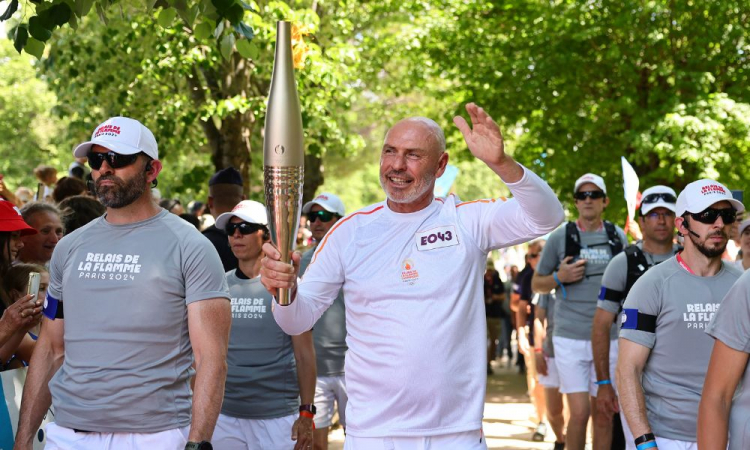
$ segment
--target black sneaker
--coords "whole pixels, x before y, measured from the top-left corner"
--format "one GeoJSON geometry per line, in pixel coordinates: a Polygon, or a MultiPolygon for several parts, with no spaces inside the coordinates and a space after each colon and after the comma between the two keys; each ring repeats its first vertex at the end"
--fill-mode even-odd
{"type": "Polygon", "coordinates": [[[553,449],[554,450],[564,450],[565,448],[565,442],[555,442],[553,449]]]}

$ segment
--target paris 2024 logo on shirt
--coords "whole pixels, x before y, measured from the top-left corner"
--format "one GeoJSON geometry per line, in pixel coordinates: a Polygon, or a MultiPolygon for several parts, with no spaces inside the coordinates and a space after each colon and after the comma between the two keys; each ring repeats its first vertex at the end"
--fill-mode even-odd
{"type": "Polygon", "coordinates": [[[134,254],[104,253],[98,253],[88,252],[85,256],[84,260],[78,262],[77,266],[78,276],[79,279],[89,279],[119,281],[135,281],[137,275],[141,273],[140,255],[134,254]]]}
{"type": "Polygon", "coordinates": [[[402,268],[401,277],[402,282],[410,285],[414,285],[419,279],[419,274],[414,265],[413,261],[407,258],[402,262],[401,267],[402,268]]]}

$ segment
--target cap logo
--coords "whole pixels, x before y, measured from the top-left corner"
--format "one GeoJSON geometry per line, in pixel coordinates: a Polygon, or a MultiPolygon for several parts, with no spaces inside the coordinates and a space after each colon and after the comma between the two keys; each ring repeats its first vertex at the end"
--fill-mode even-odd
{"type": "Polygon", "coordinates": [[[727,193],[725,189],[721,186],[716,184],[711,184],[709,185],[703,186],[701,189],[701,194],[704,195],[720,194],[727,195],[727,193]]]}
{"type": "Polygon", "coordinates": [[[120,126],[112,125],[105,125],[96,130],[95,137],[96,139],[102,135],[115,137],[119,136],[121,131],[120,126]]]}
{"type": "Polygon", "coordinates": [[[236,211],[237,210],[242,209],[246,206],[241,203],[237,204],[232,210],[232,212],[236,211]]]}
{"type": "Polygon", "coordinates": [[[325,200],[325,201],[329,200],[328,196],[324,195],[320,195],[314,199],[317,200],[325,200]]]}

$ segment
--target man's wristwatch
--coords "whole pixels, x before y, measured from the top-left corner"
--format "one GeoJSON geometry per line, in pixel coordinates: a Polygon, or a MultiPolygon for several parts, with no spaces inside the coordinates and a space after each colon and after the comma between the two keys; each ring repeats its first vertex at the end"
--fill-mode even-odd
{"type": "Polygon", "coordinates": [[[317,414],[316,413],[316,408],[314,404],[301,404],[299,408],[299,412],[307,411],[308,412],[313,415],[317,414]]]}
{"type": "Polygon", "coordinates": [[[213,450],[213,448],[211,443],[207,441],[196,442],[192,442],[188,441],[185,447],[185,450],[213,450]]]}

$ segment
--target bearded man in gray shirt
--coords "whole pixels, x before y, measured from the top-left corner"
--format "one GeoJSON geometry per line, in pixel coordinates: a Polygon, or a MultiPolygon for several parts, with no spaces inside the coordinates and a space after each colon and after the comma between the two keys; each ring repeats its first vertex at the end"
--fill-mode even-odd
{"type": "Polygon", "coordinates": [[[727,244],[731,224],[735,222],[737,213],[745,210],[742,203],[734,199],[727,188],[714,180],[704,179],[687,185],[677,198],[675,223],[679,233],[685,237],[683,251],[646,272],[632,287],[623,306],[617,368],[617,376],[620,405],[635,438],[634,442],[639,450],[655,448],[686,450],[696,450],[697,412],[713,342],[705,332],[726,293],[741,274],[735,265],[721,260],[727,244]]]}
{"type": "Polygon", "coordinates": [[[87,156],[99,200],[107,207],[107,214],[66,236],[55,248],[50,265],[50,283],[45,303],[43,328],[33,356],[25,385],[15,449],[31,449],[35,431],[52,402],[56,420],[47,427],[47,449],[86,450],[141,448],[173,450],[186,449],[212,449],[210,442],[221,405],[227,369],[226,360],[231,314],[228,290],[220,259],[210,242],[188,223],[156,205],[149,188],[162,170],[156,141],[152,133],[137,120],[116,116],[97,126],[90,140],[76,147],[74,156],[87,156]],[[194,375],[194,390],[189,386],[194,375]]]}

